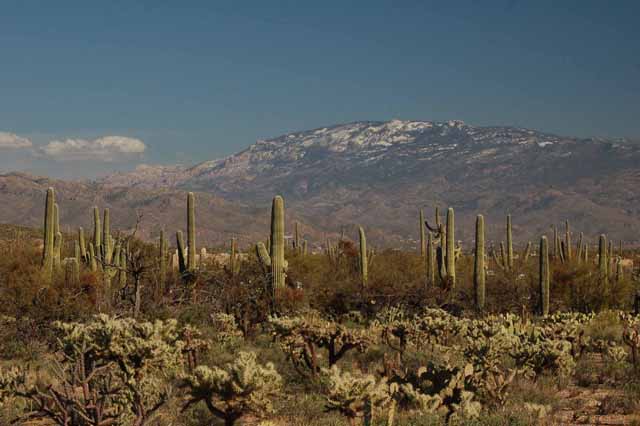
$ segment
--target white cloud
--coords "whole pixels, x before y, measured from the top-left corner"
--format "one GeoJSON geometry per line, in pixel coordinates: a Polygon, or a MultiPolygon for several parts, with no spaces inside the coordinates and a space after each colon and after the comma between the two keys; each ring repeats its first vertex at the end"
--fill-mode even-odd
{"type": "Polygon", "coordinates": [[[27,149],[32,147],[32,142],[28,139],[17,135],[12,133],[4,132],[0,132],[0,149],[27,149]]]}
{"type": "Polygon", "coordinates": [[[121,161],[137,157],[144,153],[146,149],[146,145],[142,141],[138,139],[120,136],[107,136],[92,140],[78,139],[54,140],[39,149],[39,152],[46,157],[62,161],[83,160],[91,160],[107,162],[121,161]]]}

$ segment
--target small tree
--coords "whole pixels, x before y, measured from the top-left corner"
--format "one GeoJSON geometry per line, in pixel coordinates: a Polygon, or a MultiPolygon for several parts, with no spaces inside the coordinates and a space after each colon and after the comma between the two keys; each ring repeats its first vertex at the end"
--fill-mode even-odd
{"type": "Polygon", "coordinates": [[[282,379],[275,369],[273,364],[269,363],[264,366],[258,364],[256,360],[256,354],[249,352],[240,352],[237,359],[223,368],[202,366],[198,366],[192,375],[188,375],[184,378],[182,387],[186,388],[190,398],[183,409],[186,409],[202,400],[212,414],[224,420],[226,426],[231,426],[244,415],[251,414],[261,417],[268,413],[273,412],[271,398],[276,395],[282,385],[282,379]]]}

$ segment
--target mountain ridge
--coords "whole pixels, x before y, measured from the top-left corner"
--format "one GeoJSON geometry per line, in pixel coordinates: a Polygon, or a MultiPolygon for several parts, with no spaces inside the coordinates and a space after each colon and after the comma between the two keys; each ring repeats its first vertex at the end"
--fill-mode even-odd
{"type": "MultiPolygon", "coordinates": [[[[252,225],[269,218],[252,218],[253,213],[267,211],[271,196],[284,194],[290,216],[303,223],[309,238],[322,242],[325,235],[335,235],[343,225],[353,230],[359,223],[367,228],[373,243],[409,246],[416,244],[418,210],[452,205],[456,210],[459,239],[470,241],[473,237],[473,222],[477,213],[487,216],[489,239],[502,238],[504,216],[509,212],[514,215],[514,237],[518,241],[535,240],[553,224],[560,225],[567,218],[577,232],[583,231],[592,237],[606,231],[614,238],[635,241],[640,238],[640,198],[636,190],[640,182],[640,146],[614,139],[566,137],[524,128],[505,126],[474,126],[458,120],[440,122],[411,120],[385,121],[360,121],[289,133],[273,138],[259,140],[236,154],[190,166],[163,166],[141,165],[132,172],[114,174],[84,185],[84,189],[99,199],[108,199],[108,193],[126,193],[121,211],[135,209],[135,196],[147,200],[154,196],[176,201],[186,190],[196,191],[209,202],[217,199],[226,218],[237,217],[229,233],[249,230],[246,240],[261,238],[266,231],[252,225]]],[[[182,222],[182,212],[165,215],[169,224],[182,222]]],[[[0,175],[0,202],[6,197],[6,175],[0,175]]],[[[212,223],[203,227],[203,235],[217,235],[212,223]]],[[[0,212],[0,222],[8,216],[0,212]]]]}

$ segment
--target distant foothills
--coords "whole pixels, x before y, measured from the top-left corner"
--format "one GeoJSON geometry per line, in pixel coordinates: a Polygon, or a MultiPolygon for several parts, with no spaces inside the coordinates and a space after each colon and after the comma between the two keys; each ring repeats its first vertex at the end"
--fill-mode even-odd
{"type": "Polygon", "coordinates": [[[155,238],[163,227],[169,234],[186,227],[186,191],[196,191],[198,240],[211,246],[220,245],[235,236],[243,246],[264,238],[268,232],[270,199],[278,193],[285,197],[288,233],[297,220],[305,237],[318,249],[327,237],[334,238],[344,231],[347,237],[355,238],[358,224],[366,228],[369,241],[380,247],[416,247],[419,212],[422,208],[428,221],[433,221],[434,207],[455,207],[457,236],[470,250],[476,213],[485,215],[488,239],[497,241],[503,238],[507,213],[513,216],[514,241],[521,246],[569,220],[575,232],[584,232],[594,245],[598,234],[606,232],[611,239],[638,246],[640,228],[640,145],[619,140],[574,138],[514,127],[477,127],[458,121],[439,122],[394,120],[385,122],[358,122],[286,134],[272,139],[260,140],[237,154],[189,167],[141,165],[129,173],[119,173],[94,181],[57,180],[15,172],[0,174],[0,222],[35,227],[41,226],[46,187],[55,186],[63,230],[91,226],[91,207],[110,207],[114,229],[130,230],[140,215],[140,237],[155,238]]]}

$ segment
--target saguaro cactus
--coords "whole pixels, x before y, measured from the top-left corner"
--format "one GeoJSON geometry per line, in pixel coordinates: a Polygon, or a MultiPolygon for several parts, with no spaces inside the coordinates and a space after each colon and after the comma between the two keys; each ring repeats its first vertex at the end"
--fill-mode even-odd
{"type": "Polygon", "coordinates": [[[482,215],[478,215],[476,219],[475,251],[474,277],[475,303],[477,311],[483,311],[485,304],[485,250],[484,219],[482,215]]]}
{"type": "Polygon", "coordinates": [[[299,228],[299,223],[297,220],[294,224],[294,247],[295,251],[297,254],[301,254],[301,248],[302,250],[299,228]]]}
{"type": "Polygon", "coordinates": [[[569,221],[567,219],[565,222],[565,245],[566,249],[565,258],[566,262],[570,263],[573,259],[572,247],[571,236],[569,221]]]}
{"type": "Polygon", "coordinates": [[[510,214],[507,214],[507,233],[506,237],[507,245],[507,256],[505,264],[506,268],[505,269],[509,271],[513,269],[514,263],[513,241],[512,238],[512,218],[510,214]]]}
{"type": "MultiPolygon", "coordinates": [[[[59,215],[59,207],[57,203],[54,203],[53,209],[54,221],[54,235],[56,238],[58,234],[61,234],[60,228],[59,215]]],[[[60,240],[60,244],[56,244],[54,239],[54,259],[57,258],[57,266],[59,268],[62,257],[62,234],[60,240]]]]}
{"type": "Polygon", "coordinates": [[[271,253],[270,251],[271,267],[272,290],[276,296],[278,292],[285,287],[285,270],[286,266],[284,257],[285,251],[284,231],[285,225],[284,200],[280,195],[273,198],[272,204],[271,227],[271,253]]]}
{"type": "Polygon", "coordinates": [[[102,259],[106,265],[110,264],[112,261],[113,250],[111,234],[110,233],[110,212],[109,208],[105,208],[104,211],[103,221],[102,250],[102,259]]]}
{"type": "Polygon", "coordinates": [[[50,187],[47,191],[45,203],[44,228],[44,243],[42,261],[42,265],[46,274],[50,277],[52,272],[54,253],[54,242],[55,238],[54,227],[54,216],[55,194],[54,189],[50,187]]]}
{"type": "Polygon", "coordinates": [[[547,316],[549,313],[549,308],[550,276],[549,257],[548,244],[546,236],[543,236],[540,241],[539,264],[539,284],[540,308],[542,316],[547,316]]]}
{"type": "Polygon", "coordinates": [[[80,257],[82,261],[87,262],[87,253],[85,237],[84,230],[82,227],[79,227],[78,232],[78,241],[80,253],[80,257]]]}
{"type": "Polygon", "coordinates": [[[423,258],[427,257],[426,256],[426,234],[424,214],[423,210],[421,209],[419,213],[419,221],[420,243],[420,253],[423,258]]]}
{"type": "Polygon", "coordinates": [[[55,235],[54,242],[54,248],[53,265],[56,269],[60,269],[62,259],[61,258],[61,254],[63,242],[63,237],[61,232],[57,232],[55,235]]]}
{"type": "Polygon", "coordinates": [[[430,286],[435,284],[436,270],[436,262],[435,243],[433,240],[433,235],[430,231],[427,236],[426,251],[427,249],[426,268],[427,278],[427,282],[430,286]]]}
{"type": "Polygon", "coordinates": [[[94,206],[93,209],[94,222],[93,239],[94,248],[98,256],[100,256],[102,249],[102,229],[99,210],[97,206],[94,206]]]}
{"type": "Polygon", "coordinates": [[[602,286],[606,286],[608,282],[608,272],[609,268],[608,265],[607,242],[606,236],[603,233],[599,238],[599,262],[598,260],[600,282],[602,286]]]}
{"type": "Polygon", "coordinates": [[[446,223],[446,239],[447,243],[446,252],[447,275],[449,283],[451,289],[454,289],[456,284],[455,251],[455,233],[454,210],[452,207],[447,210],[446,223]]]}
{"type": "Polygon", "coordinates": [[[187,199],[187,206],[188,214],[187,227],[188,227],[187,231],[188,257],[188,267],[189,271],[196,271],[196,235],[195,212],[195,197],[193,193],[189,191],[187,199]]]}
{"type": "Polygon", "coordinates": [[[180,273],[183,274],[187,271],[187,265],[185,257],[185,251],[184,240],[182,231],[176,231],[176,239],[178,256],[179,268],[180,273]]]}
{"type": "Polygon", "coordinates": [[[367,249],[366,236],[363,228],[359,226],[359,269],[361,277],[361,282],[363,287],[367,286],[368,276],[368,256],[367,249]]]}

